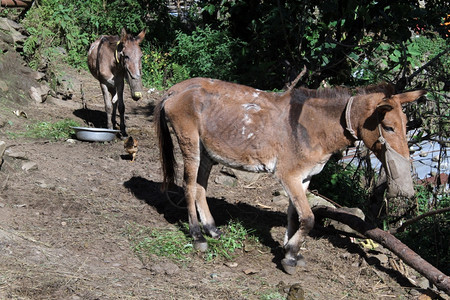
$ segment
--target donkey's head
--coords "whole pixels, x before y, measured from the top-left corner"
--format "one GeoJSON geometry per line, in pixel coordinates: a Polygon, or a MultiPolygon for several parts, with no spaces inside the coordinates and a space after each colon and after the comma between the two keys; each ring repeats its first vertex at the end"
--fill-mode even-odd
{"type": "Polygon", "coordinates": [[[116,59],[119,64],[124,68],[125,72],[125,76],[130,86],[131,91],[131,95],[134,100],[139,100],[142,96],[142,89],[143,91],[141,73],[142,67],[141,60],[142,56],[142,52],[139,45],[145,37],[145,31],[141,31],[136,37],[134,37],[127,33],[125,29],[122,29],[120,40],[117,45],[116,55],[116,59]]]}
{"type": "Polygon", "coordinates": [[[410,196],[414,195],[410,171],[410,159],[406,133],[406,116],[402,110],[402,104],[411,102],[419,98],[424,95],[427,91],[420,90],[400,94],[372,93],[365,95],[368,105],[366,108],[366,117],[360,129],[360,135],[366,146],[370,148],[381,162],[386,171],[388,179],[388,197],[399,196],[410,196]],[[390,193],[389,188],[392,188],[390,193]]]}

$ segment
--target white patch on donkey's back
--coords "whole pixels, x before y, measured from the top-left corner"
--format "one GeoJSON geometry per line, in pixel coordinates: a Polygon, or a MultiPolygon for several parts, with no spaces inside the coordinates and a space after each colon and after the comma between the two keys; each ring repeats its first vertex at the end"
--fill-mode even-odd
{"type": "Polygon", "coordinates": [[[248,124],[252,123],[252,119],[250,118],[248,114],[244,114],[244,116],[243,120],[244,124],[248,125],[248,124]]]}
{"type": "Polygon", "coordinates": [[[242,106],[245,110],[249,111],[250,110],[255,110],[253,111],[258,112],[262,109],[261,108],[258,104],[252,103],[245,103],[247,104],[242,104],[242,106]]]}

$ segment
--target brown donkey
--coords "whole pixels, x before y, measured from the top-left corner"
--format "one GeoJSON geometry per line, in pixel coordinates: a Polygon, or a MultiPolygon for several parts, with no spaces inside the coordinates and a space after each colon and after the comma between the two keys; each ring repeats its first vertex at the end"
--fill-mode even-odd
{"type": "Polygon", "coordinates": [[[88,54],[88,65],[91,72],[94,77],[99,80],[104,100],[105,108],[107,116],[107,126],[110,130],[116,127],[116,109],[118,108],[120,116],[120,128],[122,136],[127,136],[125,122],[125,107],[123,98],[124,84],[125,77],[130,86],[132,98],[137,101],[142,98],[141,60],[142,52],[139,45],[145,37],[145,30],[134,37],[127,33],[125,29],[122,29],[121,36],[101,36],[91,44],[88,54]]]}
{"type": "MultiPolygon", "coordinates": [[[[204,251],[208,248],[197,217],[198,212],[205,233],[217,238],[221,233],[216,227],[206,201],[207,183],[211,168],[217,162],[233,168],[254,172],[266,172],[275,174],[289,195],[288,222],[284,245],[286,253],[281,265],[287,273],[294,274],[296,267],[306,264],[300,253],[300,245],[314,224],[314,217],[305,194],[312,176],[320,172],[332,153],[353,144],[357,140],[362,140],[383,162],[383,142],[387,143],[402,157],[409,159],[409,152],[406,137],[406,117],[402,111],[401,104],[413,101],[424,95],[425,91],[415,91],[394,95],[392,90],[385,85],[359,90],[353,97],[350,91],[342,88],[317,90],[295,89],[282,93],[265,92],[245,86],[206,78],[194,78],[177,84],[170,89],[155,110],[157,133],[159,137],[165,188],[175,180],[175,162],[172,139],[166,122],[170,122],[178,141],[184,161],[184,186],[188,212],[190,232],[196,249],[204,251]]],[[[411,177],[409,168],[401,175],[411,177]]]]}

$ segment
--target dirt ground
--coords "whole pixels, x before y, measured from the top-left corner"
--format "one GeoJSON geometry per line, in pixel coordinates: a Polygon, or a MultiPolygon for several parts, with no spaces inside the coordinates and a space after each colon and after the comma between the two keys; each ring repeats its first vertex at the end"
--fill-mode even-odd
{"type": "MultiPolygon", "coordinates": [[[[286,203],[272,204],[272,193],[282,187],[273,178],[265,176],[250,184],[239,181],[235,187],[228,187],[214,180],[220,175],[220,167],[215,167],[210,180],[208,200],[218,225],[226,224],[230,219],[238,219],[248,228],[256,228],[255,235],[261,239],[261,246],[253,250],[237,252],[232,265],[221,258],[208,262],[198,255],[192,255],[187,263],[179,263],[163,257],[155,257],[151,260],[143,261],[133,251],[126,233],[130,224],[155,228],[174,228],[178,222],[186,221],[186,212],[174,208],[165,201],[160,191],[161,175],[152,114],[154,106],[161,96],[160,92],[148,92],[144,100],[134,102],[127,94],[126,105],[128,132],[140,142],[135,163],[131,163],[123,148],[123,142],[119,139],[106,143],[101,143],[40,140],[18,136],[14,133],[25,132],[27,124],[43,121],[54,121],[69,118],[85,125],[105,126],[105,116],[100,88],[91,75],[84,71],[67,70],[66,78],[73,84],[72,98],[64,100],[50,97],[43,103],[30,102],[23,85],[30,81],[26,71],[6,67],[23,65],[19,62],[4,63],[2,72],[7,86],[0,90],[0,139],[5,142],[7,147],[0,170],[0,299],[287,299],[303,299],[287,293],[293,284],[299,284],[305,293],[304,299],[417,299],[424,291],[411,284],[403,274],[375,258],[377,252],[370,253],[347,237],[327,234],[315,229],[304,245],[303,253],[308,263],[305,269],[292,276],[283,272],[280,263],[283,256],[281,245],[284,233],[286,203]],[[83,110],[81,104],[81,84],[89,109],[83,110]],[[24,111],[28,118],[13,115],[14,110],[24,111]]],[[[387,251],[383,251],[384,257],[399,262],[387,251]]],[[[408,277],[421,281],[413,271],[409,270],[408,277]]]]}

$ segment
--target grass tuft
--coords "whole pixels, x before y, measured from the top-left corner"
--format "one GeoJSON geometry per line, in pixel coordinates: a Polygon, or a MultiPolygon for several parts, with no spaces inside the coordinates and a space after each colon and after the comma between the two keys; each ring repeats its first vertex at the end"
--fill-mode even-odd
{"type": "MultiPolygon", "coordinates": [[[[131,244],[131,248],[141,259],[145,259],[153,255],[167,257],[175,261],[184,262],[189,261],[195,252],[192,239],[188,234],[188,225],[184,223],[172,229],[151,228],[135,224],[129,224],[126,229],[126,234],[131,244]]],[[[244,248],[244,243],[258,243],[258,238],[252,235],[253,230],[248,230],[238,221],[232,220],[226,225],[219,228],[224,233],[220,239],[215,239],[207,237],[208,245],[208,249],[204,256],[205,261],[210,261],[219,258],[230,260],[234,257],[236,250],[244,248]]]]}
{"type": "Polygon", "coordinates": [[[78,122],[70,119],[66,119],[55,122],[40,122],[27,125],[27,129],[25,132],[12,134],[10,135],[17,137],[23,137],[39,139],[40,138],[54,140],[58,140],[67,139],[71,137],[75,132],[71,127],[80,126],[78,122]]]}

